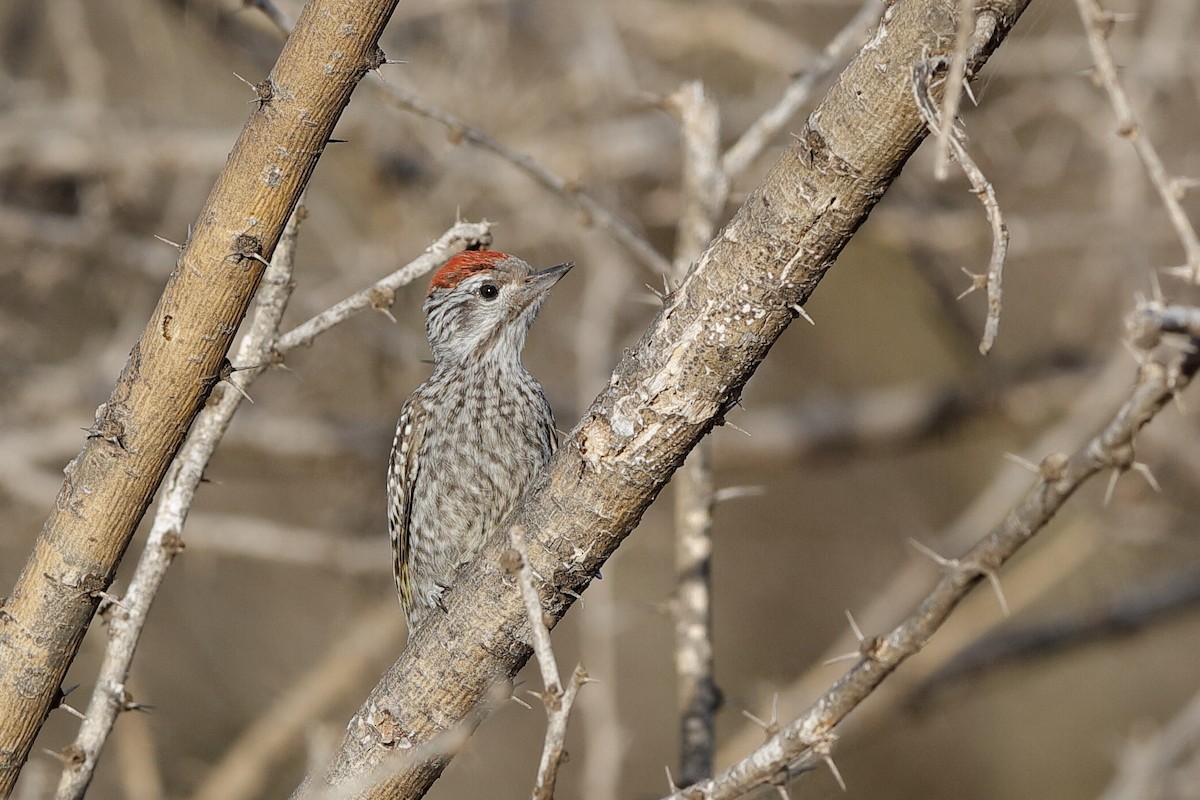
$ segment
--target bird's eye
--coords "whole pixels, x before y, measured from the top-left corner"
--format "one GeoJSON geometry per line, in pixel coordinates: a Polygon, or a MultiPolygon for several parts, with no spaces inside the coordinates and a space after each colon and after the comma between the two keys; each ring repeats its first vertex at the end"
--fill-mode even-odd
{"type": "Polygon", "coordinates": [[[485,283],[479,287],[479,295],[486,300],[493,300],[499,296],[499,290],[498,286],[492,283],[485,283]]]}

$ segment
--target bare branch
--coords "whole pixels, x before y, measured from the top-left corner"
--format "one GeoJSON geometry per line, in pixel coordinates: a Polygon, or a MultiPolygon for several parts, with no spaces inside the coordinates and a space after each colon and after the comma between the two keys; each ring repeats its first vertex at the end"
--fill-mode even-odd
{"type": "MultiPolygon", "coordinates": [[[[675,631],[675,662],[680,723],[680,763],[678,779],[686,786],[711,775],[715,746],[715,717],[717,694],[713,672],[711,562],[714,489],[711,465],[711,441],[700,441],[673,482],[675,489],[675,594],[672,605],[675,631]]],[[[686,84],[668,98],[668,105],[680,117],[683,149],[683,206],[680,216],[672,280],[682,283],[689,268],[714,235],[717,218],[728,198],[729,182],[719,163],[719,110],[698,81],[686,84]]]]}
{"type": "Polygon", "coordinates": [[[1075,0],[1082,20],[1100,84],[1104,87],[1118,120],[1118,133],[1132,144],[1162,202],[1183,247],[1186,261],[1175,271],[1194,284],[1200,284],[1200,239],[1182,206],[1180,187],[1171,180],[1158,153],[1140,124],[1117,75],[1117,70],[1106,38],[1116,20],[1114,14],[1102,10],[1097,0],[1075,0]]]}
{"type": "MultiPolygon", "coordinates": [[[[1146,359],[1127,400],[1102,430],[1068,457],[1049,455],[1036,483],[1005,519],[961,558],[949,560],[943,577],[912,614],[887,634],[870,640],[858,663],[805,712],[787,725],[767,743],[714,778],[690,788],[708,800],[727,800],[770,781],[779,771],[826,743],[834,727],[851,711],[871,695],[893,670],[921,649],[973,587],[989,573],[1003,565],[1046,524],[1085,480],[1106,469],[1130,467],[1134,436],[1191,380],[1200,364],[1200,355],[1189,354],[1172,360],[1146,359]]],[[[686,800],[684,793],[674,793],[670,800],[686,800]]]]}
{"type": "Polygon", "coordinates": [[[533,574],[527,560],[524,533],[519,524],[510,529],[511,549],[506,567],[516,574],[532,634],[533,648],[541,671],[544,690],[540,696],[545,707],[548,719],[547,731],[532,796],[533,800],[553,800],[558,770],[565,757],[565,737],[570,714],[579,690],[589,679],[582,665],[575,667],[569,686],[563,687],[545,619],[541,600],[533,581],[533,574]]]}
{"type": "Polygon", "coordinates": [[[485,221],[480,223],[458,222],[441,236],[418,257],[372,285],[354,294],[280,336],[275,345],[275,353],[281,355],[297,347],[307,346],[321,333],[368,308],[388,309],[394,299],[395,291],[443,263],[454,254],[463,250],[487,245],[491,243],[490,223],[485,221]]]}
{"type": "Polygon", "coordinates": [[[532,572],[527,560],[524,533],[520,525],[514,525],[510,531],[513,553],[507,568],[516,575],[528,617],[531,630],[533,650],[539,665],[545,691],[554,696],[562,693],[562,687],[557,664],[551,645],[549,630],[544,619],[544,613],[539,595],[533,583],[532,572]]]}
{"type": "Polygon", "coordinates": [[[975,27],[975,0],[959,0],[955,48],[950,60],[941,110],[935,117],[943,122],[935,126],[935,175],[938,180],[945,180],[948,175],[947,164],[950,154],[950,137],[957,123],[958,111],[962,95],[966,90],[968,49],[975,27]]]}
{"type": "MultiPolygon", "coordinates": [[[[986,355],[993,345],[998,332],[1002,302],[1002,274],[1009,243],[1009,233],[1002,216],[994,188],[966,151],[964,139],[953,118],[939,117],[932,93],[932,80],[935,70],[943,66],[943,59],[925,59],[913,68],[913,89],[918,107],[930,128],[940,135],[945,135],[960,165],[984,207],[992,230],[992,249],[986,276],[988,307],[983,336],[979,346],[980,353],[986,355]]],[[[986,14],[979,17],[970,43],[973,51],[977,52],[988,44],[993,32],[994,20],[986,14]]]]}

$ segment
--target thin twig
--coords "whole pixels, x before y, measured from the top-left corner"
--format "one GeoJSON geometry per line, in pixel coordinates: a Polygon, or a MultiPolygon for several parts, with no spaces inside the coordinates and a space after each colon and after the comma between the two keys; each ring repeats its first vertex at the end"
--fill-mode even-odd
{"type": "Polygon", "coordinates": [[[879,0],[866,0],[850,21],[829,43],[818,57],[788,87],[775,105],[769,109],[741,135],[737,142],[728,149],[722,159],[721,170],[731,182],[742,174],[807,101],[817,87],[831,75],[850,51],[860,45],[870,27],[876,23],[887,6],[879,0]]]}
{"type": "Polygon", "coordinates": [[[350,296],[282,335],[276,340],[274,350],[276,355],[282,355],[295,348],[310,344],[318,335],[369,307],[385,310],[391,307],[397,289],[411,282],[462,250],[491,243],[490,222],[477,222],[458,222],[433,243],[418,257],[372,285],[350,296]]]}
{"type": "MultiPolygon", "coordinates": [[[[912,83],[917,106],[930,129],[937,134],[945,133],[955,157],[983,206],[992,230],[992,249],[986,274],[973,281],[972,289],[981,284],[987,287],[988,309],[979,350],[984,356],[991,350],[998,332],[1002,303],[1002,275],[1009,242],[1009,233],[1001,212],[994,188],[966,151],[963,134],[957,127],[953,118],[940,117],[932,93],[932,81],[935,71],[945,65],[942,59],[927,59],[914,66],[912,83]]],[[[978,17],[971,45],[977,49],[984,47],[995,27],[995,18],[989,13],[978,17]]]]}
{"type": "Polygon", "coordinates": [[[1076,0],[1096,69],[1096,76],[1108,95],[1118,121],[1118,133],[1132,144],[1162,201],[1185,252],[1186,264],[1170,270],[1195,284],[1200,284],[1200,239],[1181,204],[1182,184],[1170,178],[1157,151],[1141,127],[1118,77],[1115,63],[1106,38],[1117,20],[1113,13],[1102,10],[1097,0],[1076,0]]]}
{"type": "Polygon", "coordinates": [[[937,180],[945,180],[948,176],[947,164],[949,159],[951,132],[957,119],[961,98],[965,89],[968,48],[975,23],[975,0],[959,0],[956,39],[954,52],[951,58],[945,86],[945,91],[939,117],[944,122],[949,120],[949,124],[941,124],[935,128],[935,176],[937,180]]]}
{"type": "Polygon", "coordinates": [[[533,650],[539,665],[545,691],[550,694],[558,694],[562,692],[562,686],[550,639],[550,635],[544,619],[544,612],[527,561],[523,530],[518,526],[514,526],[511,532],[511,543],[516,555],[515,572],[528,615],[531,628],[533,650]]]}
{"type": "MultiPolygon", "coordinates": [[[[656,275],[669,272],[669,263],[647,240],[578,185],[553,172],[531,157],[508,146],[486,132],[426,101],[407,89],[393,82],[375,81],[374,85],[383,92],[385,97],[399,108],[443,125],[456,141],[466,141],[507,161],[553,192],[574,204],[586,214],[589,222],[606,231],[656,275]]],[[[268,11],[268,15],[286,35],[292,28],[278,20],[270,11],[270,0],[256,0],[250,4],[268,11]]]]}
{"type": "Polygon", "coordinates": [[[563,687],[539,595],[533,581],[533,574],[527,559],[523,530],[519,524],[511,528],[512,563],[508,565],[517,578],[531,628],[533,649],[541,671],[544,689],[540,695],[546,710],[548,721],[544,744],[532,796],[533,800],[553,800],[558,770],[565,757],[565,736],[571,710],[579,690],[589,679],[582,665],[577,666],[568,685],[563,687]]]}
{"type": "MultiPolygon", "coordinates": [[[[1194,348],[1180,356],[1147,353],[1129,397],[1101,431],[1068,457],[1054,453],[1043,459],[1037,482],[1001,523],[959,559],[945,559],[946,569],[938,583],[909,617],[885,635],[864,640],[857,663],[803,714],[790,722],[758,749],[712,779],[691,787],[689,791],[708,800],[728,800],[766,783],[792,763],[828,748],[834,727],[869,696],[906,659],[920,650],[975,585],[1001,567],[1052,518],[1065,502],[1088,478],[1109,468],[1118,472],[1133,468],[1133,437],[1191,380],[1200,364],[1200,356],[1194,348]]],[[[684,800],[688,795],[676,791],[670,800],[684,800]]]]}

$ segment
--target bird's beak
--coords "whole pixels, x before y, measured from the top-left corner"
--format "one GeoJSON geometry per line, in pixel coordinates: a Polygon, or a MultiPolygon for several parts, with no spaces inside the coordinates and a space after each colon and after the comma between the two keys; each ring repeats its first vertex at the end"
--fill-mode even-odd
{"type": "Polygon", "coordinates": [[[531,274],[525,279],[527,287],[539,294],[546,291],[556,284],[564,275],[574,267],[574,262],[567,262],[531,274]]]}

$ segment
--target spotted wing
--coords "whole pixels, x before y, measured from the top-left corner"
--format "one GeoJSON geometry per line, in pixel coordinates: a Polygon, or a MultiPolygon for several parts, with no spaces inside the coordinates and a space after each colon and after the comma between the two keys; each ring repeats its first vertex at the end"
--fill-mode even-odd
{"type": "Polygon", "coordinates": [[[419,457],[424,429],[425,410],[413,397],[405,403],[398,421],[392,448],[388,478],[388,515],[390,536],[393,553],[393,572],[399,597],[407,620],[412,621],[414,604],[411,570],[410,536],[414,491],[420,476],[419,457]]]}

